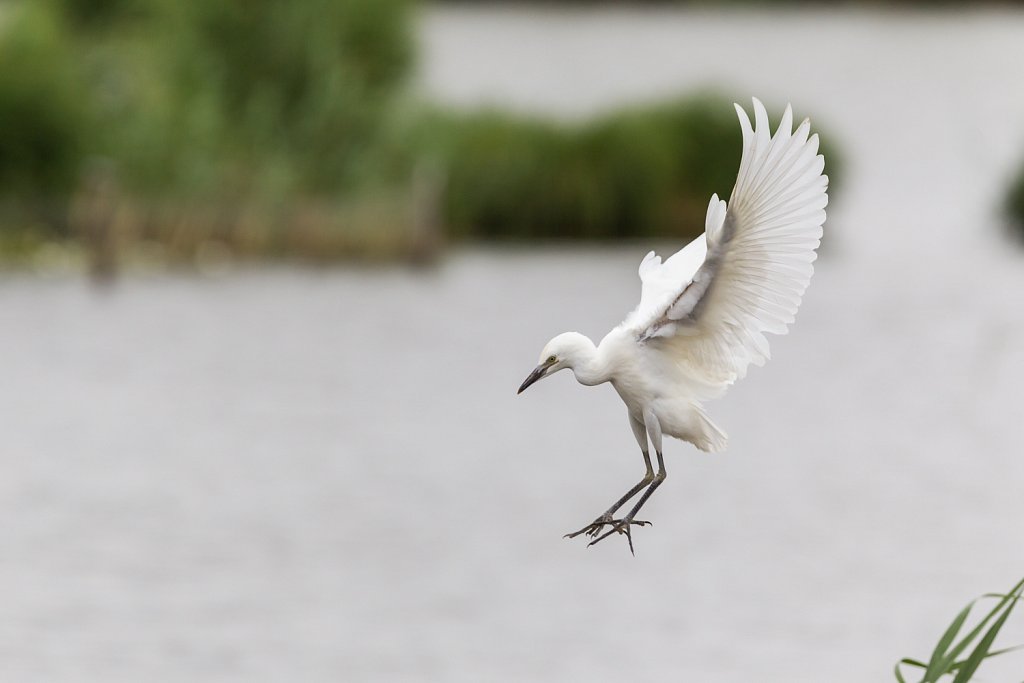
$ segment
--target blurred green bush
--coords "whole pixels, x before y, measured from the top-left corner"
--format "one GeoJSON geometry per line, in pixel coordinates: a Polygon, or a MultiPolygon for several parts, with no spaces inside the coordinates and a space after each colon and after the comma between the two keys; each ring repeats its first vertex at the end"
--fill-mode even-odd
{"type": "Polygon", "coordinates": [[[1021,240],[1024,240],[1024,165],[1023,163],[1012,183],[1006,196],[1005,205],[1006,214],[1009,219],[1011,228],[1021,240]]]}
{"type": "Polygon", "coordinates": [[[358,184],[389,107],[411,65],[414,51],[407,0],[226,0],[220,3],[197,0],[25,0],[7,6],[0,41],[0,119],[4,125],[0,151],[0,191],[59,190],[74,182],[84,154],[112,158],[127,188],[148,195],[193,196],[245,196],[253,194],[338,194],[358,184]]]}
{"type": "MultiPolygon", "coordinates": [[[[24,0],[3,5],[0,17],[0,244],[32,245],[37,240],[9,239],[19,227],[41,224],[116,252],[119,241],[152,242],[189,259],[211,242],[254,257],[284,254],[334,258],[360,249],[377,255],[400,249],[412,231],[423,244],[436,244],[437,226],[458,238],[579,238],[684,237],[699,234],[710,194],[729,195],[740,157],[740,131],[729,99],[706,95],[618,111],[576,124],[502,113],[425,110],[410,102],[404,84],[414,62],[411,0],[24,0]]],[[[828,152],[829,171],[835,171],[834,153],[828,152]]]]}
{"type": "Polygon", "coordinates": [[[291,2],[279,0],[233,0],[226,2],[188,2],[184,25],[191,28],[192,45],[175,51],[180,87],[188,91],[213,91],[223,128],[218,131],[229,157],[243,161],[248,169],[263,161],[281,166],[272,173],[288,175],[287,191],[335,194],[357,185],[372,153],[388,108],[412,63],[412,40],[405,2],[398,0],[311,0],[291,2]]]}
{"type": "Polygon", "coordinates": [[[59,16],[42,5],[30,5],[4,19],[0,26],[0,193],[5,199],[13,195],[39,200],[69,191],[73,186],[87,142],[89,117],[86,97],[74,67],[74,55],[65,38],[66,29],[59,16]]]}
{"type": "Polygon", "coordinates": [[[361,208],[368,193],[379,204],[377,164],[383,136],[413,61],[411,0],[223,0],[21,0],[0,5],[0,246],[36,242],[12,238],[26,230],[71,233],[75,214],[87,215],[92,228],[121,219],[120,231],[132,233],[132,238],[200,247],[203,239],[234,240],[235,226],[255,224],[246,217],[262,212],[277,217],[274,225],[259,222],[266,234],[238,236],[241,243],[265,245],[271,251],[296,241],[283,234],[302,221],[293,216],[322,216],[320,228],[307,228],[301,244],[326,243],[350,229],[350,216],[368,213],[361,208]],[[358,207],[331,207],[356,196],[358,207]]]}
{"type": "MultiPolygon", "coordinates": [[[[359,185],[391,103],[410,68],[413,54],[410,17],[406,0],[307,0],[299,3],[280,0],[230,0],[214,3],[195,0],[152,6],[147,16],[163,28],[139,41],[123,34],[97,63],[92,80],[99,84],[115,84],[106,103],[111,118],[123,122],[109,146],[111,155],[121,160],[139,190],[152,195],[177,190],[188,196],[202,195],[282,198],[297,195],[338,195],[359,185]]],[[[139,0],[129,5],[138,14],[139,0]]]]}
{"type": "MultiPolygon", "coordinates": [[[[437,111],[422,118],[416,149],[424,156],[435,158],[448,174],[443,216],[454,235],[493,238],[580,238],[689,237],[703,233],[707,204],[713,192],[727,198],[735,180],[741,152],[741,134],[731,100],[711,94],[702,95],[618,111],[576,125],[489,111],[461,115],[437,111]]],[[[833,149],[826,147],[827,170],[833,177],[838,164],[833,149]]]]}

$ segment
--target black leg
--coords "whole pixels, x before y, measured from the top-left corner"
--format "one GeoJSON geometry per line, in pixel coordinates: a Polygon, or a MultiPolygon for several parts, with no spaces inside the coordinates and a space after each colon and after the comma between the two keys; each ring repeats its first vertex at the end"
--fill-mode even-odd
{"type": "Polygon", "coordinates": [[[627,537],[631,553],[635,555],[632,542],[630,526],[634,524],[640,525],[649,524],[649,522],[634,521],[635,516],[667,476],[662,453],[657,451],[658,471],[650,485],[639,500],[625,517],[620,520],[611,521],[612,528],[592,541],[587,545],[593,545],[614,533],[624,533],[627,537]]]}
{"type": "MultiPolygon", "coordinates": [[[[581,534],[586,533],[591,536],[595,537],[600,533],[604,526],[612,524],[614,513],[646,486],[650,485],[656,478],[648,451],[642,451],[646,467],[646,473],[643,479],[628,491],[601,515],[591,523],[579,530],[565,535],[564,538],[573,538],[581,534]]],[[[633,522],[639,525],[644,525],[648,522],[633,522]]]]}

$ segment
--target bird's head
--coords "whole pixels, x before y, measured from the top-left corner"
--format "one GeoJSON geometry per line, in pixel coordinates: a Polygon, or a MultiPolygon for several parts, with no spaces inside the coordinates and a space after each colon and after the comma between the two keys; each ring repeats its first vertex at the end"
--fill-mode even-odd
{"type": "Polygon", "coordinates": [[[576,332],[567,332],[559,335],[550,340],[543,348],[537,367],[533,370],[519,388],[517,393],[521,393],[532,384],[565,368],[576,368],[578,362],[583,360],[594,352],[594,344],[585,336],[576,332]]]}

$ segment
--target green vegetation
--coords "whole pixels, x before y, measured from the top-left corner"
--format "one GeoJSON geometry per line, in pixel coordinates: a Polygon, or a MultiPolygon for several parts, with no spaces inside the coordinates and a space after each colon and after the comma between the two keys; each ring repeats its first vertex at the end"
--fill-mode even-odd
{"type": "Polygon", "coordinates": [[[1023,241],[1024,239],[1024,166],[1023,164],[1011,186],[1006,198],[1005,209],[1012,228],[1023,241]]]}
{"type": "Polygon", "coordinates": [[[230,0],[213,4],[199,0],[24,0],[6,5],[0,26],[0,197],[0,246],[36,244],[39,238],[87,237],[102,223],[109,242],[157,242],[169,255],[189,258],[210,239],[252,256],[315,249],[337,256],[366,242],[367,251],[390,251],[395,238],[376,236],[362,221],[378,221],[382,232],[403,221],[409,201],[400,199],[388,213],[380,211],[381,198],[399,190],[381,186],[382,141],[414,57],[410,5],[406,0],[230,0]]]}
{"type": "MultiPolygon", "coordinates": [[[[85,242],[110,255],[140,244],[169,258],[191,260],[210,250],[253,258],[294,255],[325,259],[357,255],[384,257],[438,243],[427,233],[436,227],[456,238],[510,239],[608,239],[657,236],[683,238],[700,233],[709,195],[729,193],[740,155],[740,134],[729,98],[705,95],[619,111],[574,124],[495,112],[452,112],[411,102],[405,86],[413,63],[412,0],[224,0],[22,0],[5,5],[0,28],[0,239],[0,252],[18,258],[53,240],[85,242]]],[[[827,150],[830,173],[834,168],[834,151],[827,150]]]]}
{"type": "Polygon", "coordinates": [[[74,66],[74,56],[64,39],[65,29],[59,17],[39,6],[31,6],[7,19],[0,35],[0,173],[0,192],[3,199],[15,194],[36,200],[69,191],[73,187],[86,143],[88,116],[84,93],[74,66]]]}
{"type": "Polygon", "coordinates": [[[233,0],[218,3],[147,0],[108,0],[95,6],[82,0],[64,0],[59,4],[84,27],[73,37],[90,57],[84,68],[99,122],[97,151],[117,160],[130,189],[147,196],[172,195],[245,199],[302,195],[329,196],[351,192],[357,186],[391,104],[412,62],[411,26],[405,0],[309,0],[294,3],[277,0],[233,0]]]}
{"type": "Polygon", "coordinates": [[[896,665],[895,674],[898,683],[908,683],[902,672],[902,666],[917,668],[923,672],[920,683],[936,683],[947,676],[952,676],[951,683],[966,683],[970,681],[981,664],[985,659],[1019,649],[1021,646],[992,650],[995,640],[1017,603],[1024,598],[1024,578],[1007,593],[986,595],[982,598],[998,598],[998,603],[976,626],[957,642],[957,638],[977,600],[971,602],[959,613],[943,634],[927,662],[905,657],[896,665]],[[974,646],[968,655],[967,649],[974,646]]]}
{"type": "MultiPolygon", "coordinates": [[[[422,121],[422,154],[439,158],[448,175],[443,215],[454,235],[493,238],[578,238],[691,237],[703,232],[706,207],[713,192],[727,198],[735,178],[741,151],[741,135],[731,100],[707,94],[642,107],[630,108],[575,125],[490,111],[457,115],[436,113],[422,121]]],[[[825,150],[830,174],[836,165],[833,151],[825,150]]]]}

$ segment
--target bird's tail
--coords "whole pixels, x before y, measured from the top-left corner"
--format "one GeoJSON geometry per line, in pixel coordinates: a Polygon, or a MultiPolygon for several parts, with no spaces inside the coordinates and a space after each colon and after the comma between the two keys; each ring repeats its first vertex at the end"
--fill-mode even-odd
{"type": "Polygon", "coordinates": [[[697,418],[697,427],[695,431],[693,443],[696,447],[705,452],[720,452],[726,448],[728,441],[728,435],[712,421],[704,411],[700,405],[694,404],[694,413],[697,418]]]}

